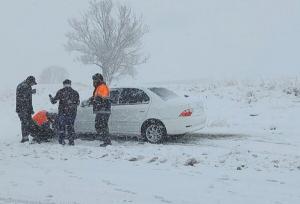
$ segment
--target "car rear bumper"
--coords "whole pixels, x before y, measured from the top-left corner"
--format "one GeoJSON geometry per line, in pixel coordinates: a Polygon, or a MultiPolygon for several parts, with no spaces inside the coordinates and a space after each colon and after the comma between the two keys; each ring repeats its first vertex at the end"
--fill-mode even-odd
{"type": "Polygon", "coordinates": [[[206,117],[205,115],[198,115],[200,116],[183,117],[179,117],[175,119],[169,119],[163,120],[163,122],[167,130],[168,135],[178,135],[182,134],[191,133],[201,129],[205,127],[207,118],[206,117]]]}

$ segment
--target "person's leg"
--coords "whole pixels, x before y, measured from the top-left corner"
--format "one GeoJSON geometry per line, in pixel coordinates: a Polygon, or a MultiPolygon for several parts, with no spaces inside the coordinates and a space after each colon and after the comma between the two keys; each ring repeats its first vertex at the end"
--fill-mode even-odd
{"type": "Polygon", "coordinates": [[[46,140],[54,138],[55,134],[55,133],[51,127],[51,123],[49,122],[48,122],[43,125],[45,133],[46,133],[46,140]]]}
{"type": "Polygon", "coordinates": [[[41,125],[43,126],[39,127],[39,131],[38,138],[41,140],[39,141],[47,142],[48,140],[48,139],[52,138],[54,134],[50,127],[50,126],[49,122],[47,122],[43,124],[41,125]]]}
{"type": "Polygon", "coordinates": [[[59,144],[65,145],[65,140],[64,142],[65,135],[66,125],[65,121],[66,121],[64,116],[63,115],[59,115],[61,116],[58,116],[59,132],[58,138],[59,144]]]}
{"type": "Polygon", "coordinates": [[[111,144],[111,141],[109,137],[109,131],[108,122],[110,115],[111,114],[97,114],[96,117],[96,130],[98,134],[102,139],[104,143],[99,146],[106,146],[111,144]]]}
{"type": "Polygon", "coordinates": [[[38,143],[41,143],[42,139],[41,140],[42,134],[42,127],[41,127],[35,123],[33,122],[31,126],[30,134],[33,138],[33,142],[34,141],[38,143]]]}
{"type": "Polygon", "coordinates": [[[101,116],[98,112],[95,117],[95,129],[98,135],[98,136],[102,137],[101,128],[101,116]]]}
{"type": "Polygon", "coordinates": [[[106,144],[111,144],[111,141],[109,135],[109,128],[108,124],[110,116],[110,114],[103,114],[103,139],[106,144]]]}
{"type": "Polygon", "coordinates": [[[75,143],[74,144],[75,135],[75,131],[74,127],[75,117],[71,116],[70,118],[69,116],[67,127],[68,137],[69,141],[69,145],[74,145],[75,143]]]}
{"type": "Polygon", "coordinates": [[[21,122],[21,126],[22,138],[21,143],[23,143],[29,141],[30,129],[30,121],[27,119],[30,117],[26,116],[29,114],[18,114],[19,118],[21,122]]]}
{"type": "Polygon", "coordinates": [[[103,114],[97,113],[95,119],[95,128],[98,135],[98,139],[99,138],[103,139],[104,135],[103,137],[104,133],[103,122],[104,117],[103,119],[103,114]]]}

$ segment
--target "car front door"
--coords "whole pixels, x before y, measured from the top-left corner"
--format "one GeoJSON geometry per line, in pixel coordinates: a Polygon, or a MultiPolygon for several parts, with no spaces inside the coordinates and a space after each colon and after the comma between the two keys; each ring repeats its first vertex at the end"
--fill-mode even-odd
{"type": "Polygon", "coordinates": [[[123,88],[120,95],[118,105],[114,106],[114,110],[113,111],[115,115],[114,118],[114,127],[117,127],[117,131],[121,134],[139,134],[141,125],[145,121],[149,107],[150,103],[150,98],[143,90],[135,88],[123,88]]]}
{"type": "Polygon", "coordinates": [[[119,134],[120,132],[120,128],[118,124],[118,111],[119,99],[121,91],[121,89],[113,89],[110,91],[111,109],[111,113],[109,121],[109,130],[110,134],[119,134]]]}

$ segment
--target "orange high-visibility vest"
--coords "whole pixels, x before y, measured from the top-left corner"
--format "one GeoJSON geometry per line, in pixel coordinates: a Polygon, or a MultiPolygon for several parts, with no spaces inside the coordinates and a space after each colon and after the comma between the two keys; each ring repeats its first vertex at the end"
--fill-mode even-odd
{"type": "Polygon", "coordinates": [[[100,85],[99,85],[94,93],[94,97],[98,96],[104,98],[108,98],[110,94],[110,91],[107,85],[106,84],[102,84],[100,85]]]}
{"type": "Polygon", "coordinates": [[[47,113],[47,111],[41,111],[37,112],[33,117],[33,120],[40,126],[47,122],[48,122],[47,113]]]}

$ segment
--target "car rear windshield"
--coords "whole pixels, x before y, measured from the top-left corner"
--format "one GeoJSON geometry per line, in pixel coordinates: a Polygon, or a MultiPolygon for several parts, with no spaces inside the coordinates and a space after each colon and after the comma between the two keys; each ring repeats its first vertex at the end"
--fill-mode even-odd
{"type": "Polygon", "coordinates": [[[149,90],[150,90],[161,98],[166,101],[171,99],[174,98],[178,97],[178,95],[172,91],[165,88],[149,88],[149,90]]]}

